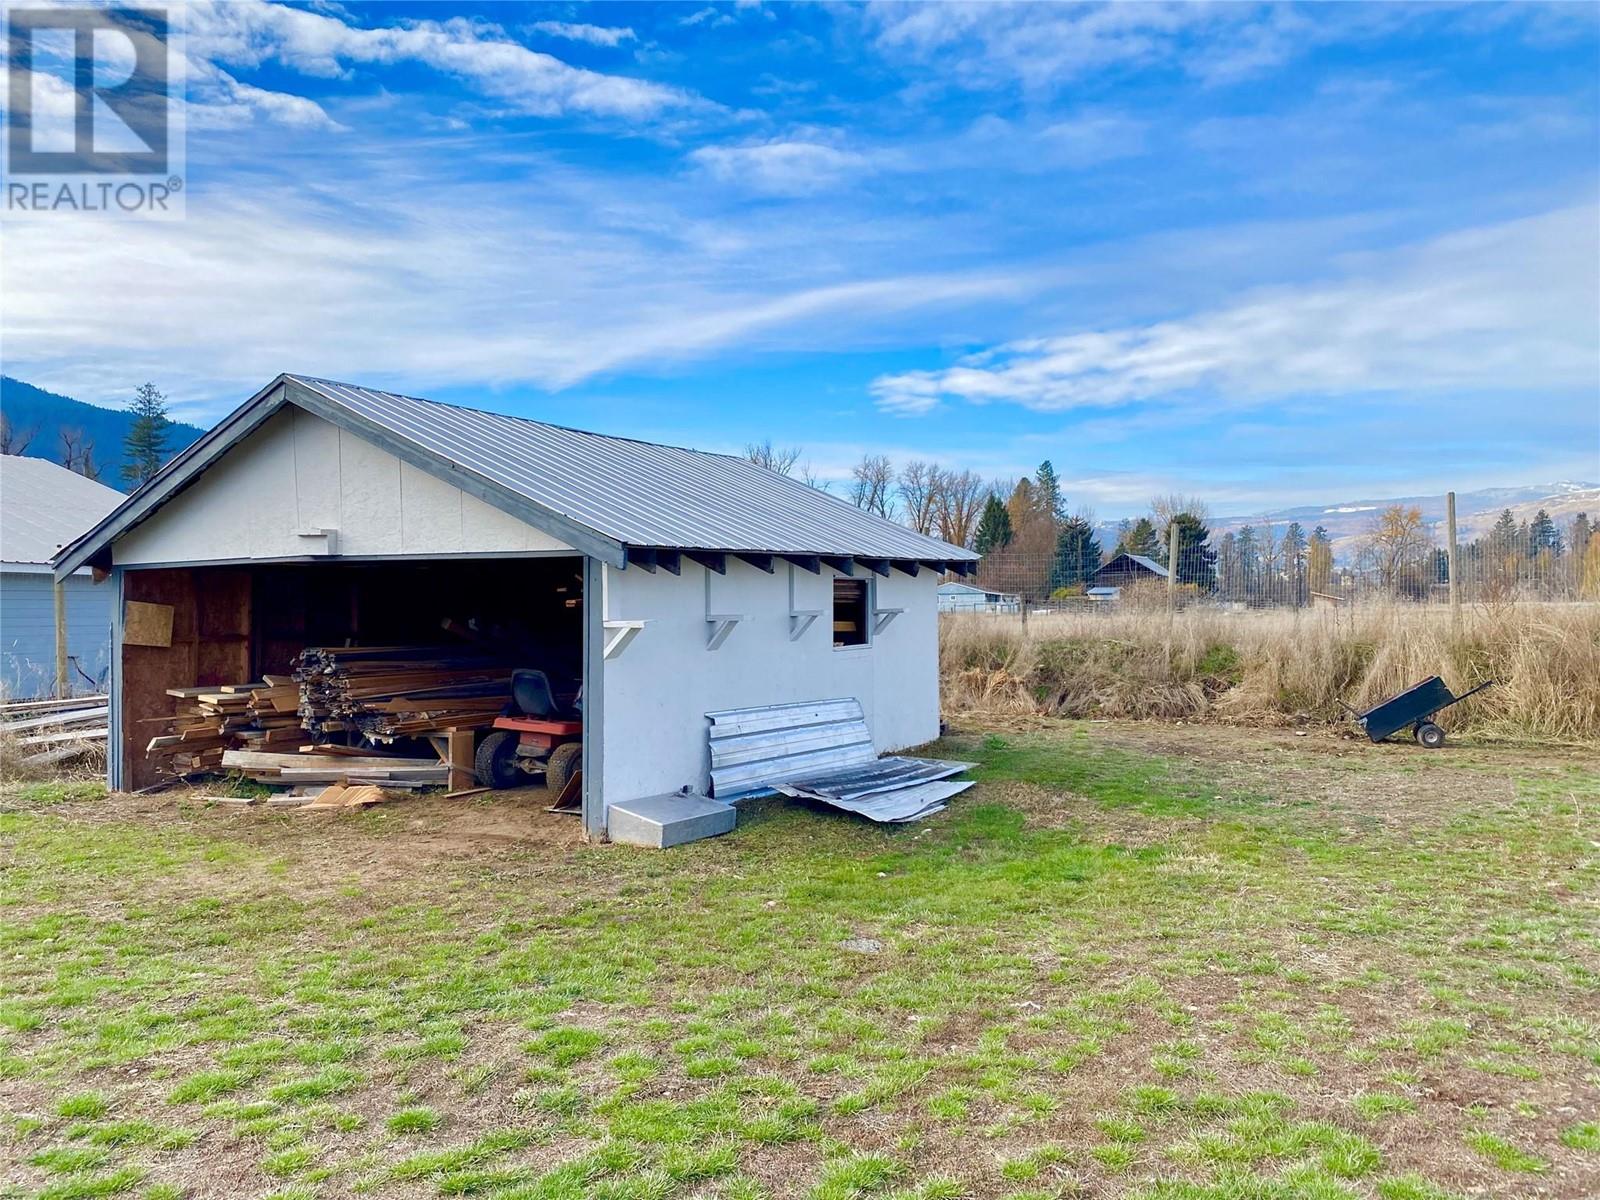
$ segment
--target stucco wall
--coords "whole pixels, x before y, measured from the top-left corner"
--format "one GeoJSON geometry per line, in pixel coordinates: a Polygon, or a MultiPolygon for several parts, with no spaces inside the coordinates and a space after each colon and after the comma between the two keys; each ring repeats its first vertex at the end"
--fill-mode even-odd
{"type": "Polygon", "coordinates": [[[313,415],[291,407],[274,415],[164,508],[113,545],[113,561],[118,565],[297,558],[313,552],[312,544],[296,534],[308,528],[336,528],[340,557],[543,552],[571,552],[563,543],[313,415]]]}
{"type": "MultiPolygon", "coordinates": [[[[55,633],[52,576],[48,573],[0,573],[0,690],[10,699],[31,699],[55,694],[55,633]]],[[[76,670],[70,670],[73,693],[91,694],[103,686],[109,663],[113,590],[107,585],[95,585],[87,573],[66,580],[68,651],[97,683],[93,685],[76,670]]]]}
{"type": "Polygon", "coordinates": [[[860,699],[880,753],[926,742],[938,735],[936,576],[924,570],[916,579],[894,571],[887,579],[868,574],[875,591],[874,607],[907,609],[865,647],[835,649],[832,644],[832,569],[817,575],[780,563],[772,576],[730,557],[725,577],[684,560],[682,576],[606,568],[606,618],[650,622],[604,670],[603,787],[607,803],[673,791],[687,783],[702,791],[709,784],[705,712],[721,709],[848,696],[860,699]],[[710,611],[746,616],[718,650],[708,652],[705,581],[710,575],[710,611]],[[823,611],[799,641],[789,641],[790,578],[794,580],[795,609],[823,611]]]}

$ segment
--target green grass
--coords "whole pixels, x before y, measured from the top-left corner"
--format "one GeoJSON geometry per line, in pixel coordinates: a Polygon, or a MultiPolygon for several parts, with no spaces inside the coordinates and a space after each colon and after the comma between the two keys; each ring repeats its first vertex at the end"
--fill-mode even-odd
{"type": "Polygon", "coordinates": [[[39,807],[75,801],[92,801],[104,799],[106,795],[105,783],[97,779],[64,779],[6,785],[3,800],[8,804],[22,806],[39,807]]]}
{"type": "Polygon", "coordinates": [[[953,735],[932,752],[978,760],[981,783],[932,823],[885,828],[774,801],[748,806],[733,836],[654,855],[611,846],[484,845],[430,857],[427,821],[398,805],[331,826],[267,811],[219,814],[179,803],[152,815],[110,797],[88,819],[34,792],[0,806],[9,863],[0,884],[0,1081],[29,1095],[0,1130],[24,1196],[164,1195],[225,1159],[242,1195],[486,1195],[508,1200],[693,1196],[897,1200],[1098,1194],[1166,1200],[1450,1200],[1464,1160],[1484,1194],[1511,1194],[1593,1163],[1600,1134],[1587,1112],[1550,1124],[1549,1096],[1577,1093],[1600,1064],[1600,937],[1581,902],[1600,882],[1588,831],[1600,826],[1600,787],[1592,770],[1534,756],[1320,753],[1264,743],[1227,756],[1149,753],[1133,734],[1069,725],[1027,733],[953,735]],[[855,937],[880,943],[875,955],[840,948],[855,937]]]}

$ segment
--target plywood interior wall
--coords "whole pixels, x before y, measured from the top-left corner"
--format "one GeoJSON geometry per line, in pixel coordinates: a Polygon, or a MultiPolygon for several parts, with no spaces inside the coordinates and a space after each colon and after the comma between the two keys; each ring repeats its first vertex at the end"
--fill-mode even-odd
{"type": "Polygon", "coordinates": [[[133,570],[124,574],[123,597],[125,602],[165,605],[172,608],[171,646],[123,645],[120,679],[123,786],[130,789],[151,785],[161,777],[156,765],[145,758],[145,744],[158,728],[150,718],[172,715],[176,701],[165,693],[168,688],[237,682],[249,678],[251,591],[249,570],[233,568],[133,570]]]}

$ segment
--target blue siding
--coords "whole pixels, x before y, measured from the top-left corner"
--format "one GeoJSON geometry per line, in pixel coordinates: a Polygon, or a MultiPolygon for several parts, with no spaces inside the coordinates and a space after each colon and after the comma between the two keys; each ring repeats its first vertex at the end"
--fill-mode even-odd
{"type": "MultiPolygon", "coordinates": [[[[0,688],[9,699],[26,699],[53,695],[55,686],[54,658],[55,654],[54,606],[51,577],[48,573],[0,573],[0,688]]],[[[66,582],[69,655],[75,656],[79,667],[96,681],[93,685],[76,670],[71,671],[73,691],[80,694],[104,690],[109,666],[113,589],[106,585],[95,586],[88,576],[74,576],[66,582]]]]}

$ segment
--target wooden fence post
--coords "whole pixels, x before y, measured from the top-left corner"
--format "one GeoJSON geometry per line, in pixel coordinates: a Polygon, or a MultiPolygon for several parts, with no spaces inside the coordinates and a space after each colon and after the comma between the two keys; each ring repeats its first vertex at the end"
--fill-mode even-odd
{"type": "Polygon", "coordinates": [[[70,689],[68,651],[66,594],[63,581],[55,581],[53,585],[55,640],[55,657],[56,695],[60,698],[67,697],[70,689]]]}
{"type": "Polygon", "coordinates": [[[1169,614],[1175,611],[1176,603],[1176,589],[1179,570],[1179,528],[1175,519],[1169,522],[1168,572],[1167,583],[1167,605],[1169,614]]]}
{"type": "Polygon", "coordinates": [[[1460,637],[1462,621],[1460,603],[1460,589],[1458,577],[1458,558],[1456,496],[1451,490],[1446,496],[1447,512],[1447,554],[1448,592],[1451,616],[1452,635],[1460,637]]]}

